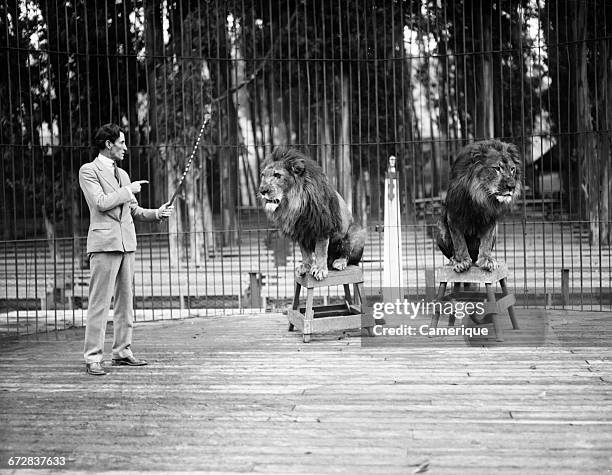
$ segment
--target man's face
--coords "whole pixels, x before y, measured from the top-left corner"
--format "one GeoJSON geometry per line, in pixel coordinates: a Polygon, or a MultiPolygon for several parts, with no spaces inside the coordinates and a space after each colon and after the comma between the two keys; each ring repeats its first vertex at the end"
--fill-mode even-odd
{"type": "Polygon", "coordinates": [[[127,150],[124,133],[120,132],[119,138],[113,143],[107,140],[107,148],[110,143],[110,158],[116,161],[123,161],[124,155],[127,150]]]}

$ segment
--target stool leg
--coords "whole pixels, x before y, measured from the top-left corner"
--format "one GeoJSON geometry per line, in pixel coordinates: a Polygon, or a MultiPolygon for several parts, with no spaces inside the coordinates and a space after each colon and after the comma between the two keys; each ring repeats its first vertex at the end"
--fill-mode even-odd
{"type": "Polygon", "coordinates": [[[344,290],[345,300],[349,306],[353,303],[351,296],[350,287],[350,285],[348,284],[343,284],[344,290]]]}
{"type": "MultiPolygon", "coordinates": [[[[456,293],[460,293],[462,288],[462,284],[460,283],[455,282],[453,285],[453,289],[452,293],[454,294],[456,293]]],[[[449,317],[448,326],[453,328],[455,323],[456,319],[456,318],[454,314],[450,314],[449,317]]],[[[454,304],[454,298],[452,301],[453,301],[454,304]]]]}
{"type": "MultiPolygon", "coordinates": [[[[500,342],[504,341],[503,329],[502,328],[500,316],[498,313],[493,313],[491,316],[496,333],[496,341],[500,342]]],[[[496,304],[496,302],[493,285],[489,283],[486,283],[487,298],[488,302],[493,303],[491,304],[496,304]]]]}
{"type": "MultiPolygon", "coordinates": [[[[513,329],[518,330],[519,326],[515,316],[515,314],[513,306],[512,305],[508,307],[508,312],[512,323],[513,329]]],[[[499,282],[504,296],[509,295],[509,293],[507,287],[506,279],[504,278],[499,280],[499,282]]]]}
{"type": "Polygon", "coordinates": [[[303,337],[303,342],[306,343],[310,342],[312,331],[312,323],[314,316],[313,302],[314,300],[314,288],[307,288],[307,296],[306,303],[304,324],[303,337]]]}
{"type": "MultiPolygon", "coordinates": [[[[447,283],[448,282],[440,282],[440,283],[436,297],[436,302],[439,302],[443,298],[446,291],[447,283]]],[[[437,327],[439,320],[440,314],[436,311],[432,317],[430,324],[430,327],[434,328],[438,328],[437,327]]]]}
{"type": "MultiPolygon", "coordinates": [[[[363,293],[363,284],[353,284],[354,291],[354,295],[356,300],[356,304],[360,306],[364,315],[367,313],[364,306],[365,299],[365,295],[360,294],[360,288],[363,293]]],[[[374,318],[373,321],[373,325],[382,325],[386,324],[386,320],[383,318],[374,318]]],[[[371,336],[374,336],[371,330],[371,336]]]]}
{"type": "MultiPolygon", "coordinates": [[[[462,288],[462,284],[456,282],[453,284],[453,288],[452,292],[453,294],[460,293],[462,288]]],[[[448,327],[454,327],[454,326],[456,319],[455,314],[450,314],[452,315],[449,315],[448,327]]],[[[452,301],[454,305],[454,298],[452,301]]]]}
{"type": "MultiPolygon", "coordinates": [[[[296,282],[295,284],[295,288],[293,302],[292,306],[293,310],[299,310],[299,299],[301,290],[301,286],[300,284],[296,282]]],[[[290,332],[294,331],[294,325],[291,323],[289,323],[288,330],[290,332]]]]}
{"type": "Polygon", "coordinates": [[[373,316],[370,312],[365,295],[364,290],[363,283],[354,284],[354,294],[355,300],[359,302],[360,307],[362,316],[362,329],[365,329],[369,337],[374,337],[373,328],[374,324],[379,322],[374,320],[373,316]]]}

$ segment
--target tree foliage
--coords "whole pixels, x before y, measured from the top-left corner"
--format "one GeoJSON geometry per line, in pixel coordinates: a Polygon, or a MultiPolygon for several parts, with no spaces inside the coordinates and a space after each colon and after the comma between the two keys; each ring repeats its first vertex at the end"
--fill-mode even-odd
{"type": "MultiPolygon", "coordinates": [[[[467,141],[493,135],[519,144],[525,152],[525,165],[531,165],[531,136],[552,132],[565,185],[567,211],[594,221],[595,188],[609,189],[609,176],[597,171],[609,168],[609,133],[584,141],[609,128],[609,33],[610,6],[602,2],[523,0],[367,0],[363,1],[291,0],[287,1],[239,0],[182,1],[120,0],[112,2],[9,0],[0,4],[0,42],[5,46],[0,71],[3,225],[5,237],[29,236],[38,231],[22,224],[30,218],[39,229],[45,212],[66,235],[83,227],[85,209],[75,180],[79,165],[91,159],[90,137],[100,124],[112,121],[124,126],[130,146],[129,171],[133,176],[152,179],[151,192],[142,196],[143,204],[157,205],[173,192],[208,109],[213,117],[196,154],[195,163],[179,205],[181,211],[175,231],[213,231],[213,223],[225,232],[223,242],[233,242],[241,225],[239,210],[253,205],[259,164],[275,144],[295,144],[319,161],[359,217],[380,219],[384,201],[380,193],[389,155],[397,155],[406,211],[415,212],[414,199],[439,196],[445,188],[448,169],[457,148],[467,141]],[[586,124],[592,126],[586,135],[574,134],[586,124]],[[593,149],[593,158],[579,152],[587,146],[593,149]],[[57,135],[45,133],[56,128],[57,135]]],[[[608,207],[598,207],[598,220],[609,219],[608,207]]]]}

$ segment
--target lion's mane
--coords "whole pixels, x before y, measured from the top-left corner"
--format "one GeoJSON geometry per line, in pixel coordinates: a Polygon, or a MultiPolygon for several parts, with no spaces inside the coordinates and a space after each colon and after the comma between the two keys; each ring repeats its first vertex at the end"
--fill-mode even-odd
{"type": "Polygon", "coordinates": [[[285,196],[276,210],[271,213],[267,213],[268,217],[285,235],[305,248],[313,250],[317,239],[324,237],[332,237],[342,231],[342,217],[337,194],[328,181],[321,167],[315,162],[296,150],[278,146],[272,153],[269,161],[264,163],[264,167],[273,162],[279,162],[289,173],[289,180],[285,185],[285,196]]]}

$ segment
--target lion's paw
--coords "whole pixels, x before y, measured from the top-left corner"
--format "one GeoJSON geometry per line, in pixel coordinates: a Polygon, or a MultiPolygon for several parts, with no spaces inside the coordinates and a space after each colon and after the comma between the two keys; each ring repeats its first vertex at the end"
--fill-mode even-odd
{"type": "Polygon", "coordinates": [[[471,267],[472,263],[471,259],[468,256],[467,258],[460,260],[458,260],[454,259],[453,262],[452,267],[455,272],[459,273],[467,271],[471,267]]]}
{"type": "Polygon", "coordinates": [[[332,268],[340,271],[346,269],[347,265],[348,262],[346,258],[339,258],[335,260],[334,260],[332,264],[332,268]]]}
{"type": "Polygon", "coordinates": [[[322,280],[328,276],[328,270],[326,266],[320,266],[316,264],[313,264],[310,270],[310,274],[317,280],[322,280]]]}
{"type": "Polygon", "coordinates": [[[303,263],[298,266],[297,266],[295,270],[296,274],[302,276],[302,275],[306,275],[310,270],[311,268],[310,264],[307,264],[303,263]]]}
{"type": "Polygon", "coordinates": [[[486,257],[481,257],[477,260],[476,265],[482,269],[490,272],[495,270],[498,268],[498,264],[497,260],[492,257],[488,256],[484,256],[486,257]]]}

